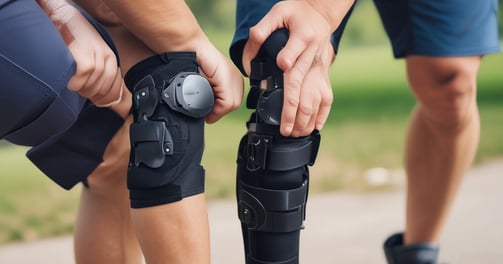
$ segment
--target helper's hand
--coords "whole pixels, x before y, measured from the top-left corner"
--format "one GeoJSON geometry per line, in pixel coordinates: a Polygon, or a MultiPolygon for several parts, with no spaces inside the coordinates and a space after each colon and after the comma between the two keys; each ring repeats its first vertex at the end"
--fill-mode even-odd
{"type": "Polygon", "coordinates": [[[250,60],[255,57],[261,45],[272,32],[280,28],[286,28],[289,32],[289,39],[286,45],[278,54],[277,63],[284,73],[284,102],[282,111],[280,131],[282,135],[296,137],[310,134],[315,128],[321,130],[328,117],[333,99],[333,95],[328,74],[328,70],[334,57],[333,49],[330,43],[330,37],[332,33],[338,26],[345,12],[340,13],[340,18],[335,19],[327,16],[327,10],[323,10],[323,7],[312,3],[308,0],[300,1],[282,1],[276,4],[258,24],[250,29],[250,36],[245,46],[243,54],[243,62],[245,69],[249,75],[250,60]]]}
{"type": "Polygon", "coordinates": [[[70,80],[68,84],[69,89],[76,92],[80,95],[89,99],[98,106],[102,107],[106,107],[117,104],[121,101],[122,95],[126,90],[116,58],[113,52],[95,29],[81,13],[74,7],[63,0],[38,0],[40,5],[48,15],[59,31],[63,39],[67,45],[76,63],[76,71],[74,75],[70,80]]]}
{"type": "Polygon", "coordinates": [[[212,110],[205,119],[209,123],[213,123],[217,121],[226,114],[237,109],[240,105],[242,100],[244,87],[243,78],[241,74],[230,60],[228,59],[219,51],[204,37],[201,41],[195,41],[199,43],[196,51],[201,70],[204,75],[212,86],[215,94],[215,104],[212,110]]]}

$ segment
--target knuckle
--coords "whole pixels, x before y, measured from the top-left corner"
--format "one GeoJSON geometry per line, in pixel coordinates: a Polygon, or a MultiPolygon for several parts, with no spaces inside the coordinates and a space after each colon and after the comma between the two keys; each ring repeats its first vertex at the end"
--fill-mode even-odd
{"type": "Polygon", "coordinates": [[[249,33],[251,41],[252,40],[257,42],[261,42],[265,40],[267,37],[267,36],[264,31],[261,30],[255,26],[253,27],[251,27],[249,33]]]}
{"type": "Polygon", "coordinates": [[[240,104],[241,106],[240,100],[233,100],[233,102],[231,106],[231,108],[233,111],[239,108],[240,104]]]}
{"type": "Polygon", "coordinates": [[[298,110],[301,114],[308,115],[312,115],[314,113],[314,109],[313,105],[305,104],[300,104],[298,110]]]}
{"type": "Polygon", "coordinates": [[[95,71],[96,65],[96,64],[89,60],[82,60],[77,62],[77,71],[81,74],[86,75],[90,74],[95,71]]]}
{"type": "Polygon", "coordinates": [[[327,89],[326,91],[322,93],[322,95],[320,99],[322,104],[324,105],[328,105],[332,104],[334,96],[333,97],[333,93],[331,89],[327,89]]]}
{"type": "Polygon", "coordinates": [[[285,101],[287,105],[287,106],[294,107],[298,107],[299,103],[299,99],[295,97],[290,96],[285,98],[286,99],[285,101]]]}

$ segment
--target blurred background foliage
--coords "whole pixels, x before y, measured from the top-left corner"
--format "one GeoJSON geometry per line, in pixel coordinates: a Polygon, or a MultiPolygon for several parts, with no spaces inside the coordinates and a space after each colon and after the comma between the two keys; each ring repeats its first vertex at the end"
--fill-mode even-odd
{"type": "MultiPolygon", "coordinates": [[[[322,143],[316,164],[311,169],[310,194],[331,191],[350,191],[354,192],[381,191],[399,187],[403,178],[402,163],[403,141],[409,114],[414,105],[414,99],[407,87],[403,60],[394,60],[385,34],[371,0],[360,0],[347,26],[336,61],[330,71],[335,98],[330,116],[322,133],[322,143]],[[397,180],[378,186],[370,185],[365,177],[368,170],[376,167],[384,169],[397,180]]],[[[72,233],[81,185],[70,191],[64,191],[39,172],[25,157],[26,148],[14,146],[0,140],[0,244],[15,241],[33,240],[45,237],[72,233]]],[[[208,125],[206,129],[206,149],[203,160],[206,171],[207,195],[209,199],[234,199],[236,153],[239,140],[245,132],[245,123],[251,111],[242,107],[214,125],[208,125]]],[[[482,124],[481,141],[476,163],[503,156],[503,53],[486,57],[483,61],[480,72],[478,98],[482,124]]],[[[219,49],[226,55],[231,40],[234,26],[234,0],[187,0],[204,30],[219,49]]],[[[499,16],[500,33],[503,29],[503,18],[499,16]]]]}

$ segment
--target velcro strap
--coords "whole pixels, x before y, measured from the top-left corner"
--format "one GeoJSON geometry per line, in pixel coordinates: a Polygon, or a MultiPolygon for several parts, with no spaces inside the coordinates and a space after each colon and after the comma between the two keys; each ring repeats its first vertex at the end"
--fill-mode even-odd
{"type": "Polygon", "coordinates": [[[313,146],[313,141],[295,142],[292,141],[287,144],[276,146],[278,145],[274,145],[268,149],[267,168],[268,169],[276,171],[285,171],[301,167],[309,164],[312,158],[313,146]]]}
{"type": "Polygon", "coordinates": [[[307,180],[301,186],[295,189],[287,190],[276,190],[268,189],[252,186],[242,182],[239,184],[242,184],[242,188],[252,194],[256,197],[260,197],[260,201],[261,203],[267,211],[287,211],[295,209],[305,204],[307,197],[307,180]]]}
{"type": "Polygon", "coordinates": [[[320,142],[320,136],[319,131],[315,130],[310,136],[303,138],[281,138],[281,140],[276,139],[272,136],[249,132],[247,150],[247,169],[251,171],[255,171],[259,169],[278,171],[286,171],[298,168],[307,165],[313,165],[316,159],[320,142]]]}
{"type": "Polygon", "coordinates": [[[244,182],[238,180],[238,214],[240,219],[249,229],[266,232],[289,232],[298,230],[303,228],[303,223],[305,216],[305,206],[307,199],[308,184],[306,179],[302,185],[298,188],[290,190],[278,190],[266,189],[245,184],[244,182]]]}

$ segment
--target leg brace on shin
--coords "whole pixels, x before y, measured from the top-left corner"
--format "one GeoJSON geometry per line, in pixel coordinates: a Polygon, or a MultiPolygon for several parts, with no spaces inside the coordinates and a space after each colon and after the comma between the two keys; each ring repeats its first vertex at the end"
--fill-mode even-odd
{"type": "Polygon", "coordinates": [[[204,118],[212,108],[214,103],[214,96],[212,88],[206,79],[198,74],[198,66],[195,53],[191,52],[174,52],[162,54],[148,58],[140,62],[130,69],[125,77],[126,84],[133,94],[133,108],[134,121],[130,129],[131,151],[128,175],[128,187],[130,191],[131,205],[134,208],[148,207],[177,201],[187,196],[193,195],[204,191],[204,170],[200,164],[204,147],[204,118]]]}
{"type": "Polygon", "coordinates": [[[277,31],[264,43],[259,54],[252,62],[252,69],[250,78],[251,86],[247,101],[247,108],[256,109],[247,124],[248,131],[241,140],[238,153],[237,168],[237,187],[238,213],[242,228],[247,264],[298,264],[300,230],[303,228],[308,189],[308,165],[314,164],[319,146],[320,138],[318,131],[314,131],[310,136],[299,138],[287,138],[280,135],[279,128],[283,96],[283,80],[282,73],[276,65],[275,56],[283,46],[288,37],[286,31],[277,31]],[[260,87],[265,83],[267,87],[260,87]]]}

